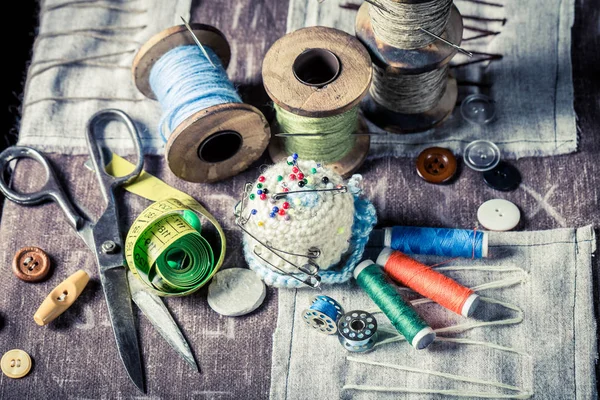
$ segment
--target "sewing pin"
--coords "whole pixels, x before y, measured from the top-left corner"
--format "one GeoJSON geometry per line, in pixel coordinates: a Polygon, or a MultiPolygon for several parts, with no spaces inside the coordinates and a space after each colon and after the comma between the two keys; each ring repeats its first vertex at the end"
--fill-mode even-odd
{"type": "Polygon", "coordinates": [[[347,186],[341,186],[341,187],[330,189],[319,189],[301,190],[286,192],[281,192],[273,194],[272,198],[276,200],[278,200],[291,194],[301,193],[318,192],[333,192],[346,193],[347,191],[347,186]]]}
{"type": "Polygon", "coordinates": [[[450,46],[456,49],[463,54],[467,55],[469,57],[473,57],[473,53],[470,52],[451,42],[427,30],[421,27],[418,29],[424,32],[450,46]]]}
{"type": "Polygon", "coordinates": [[[201,50],[207,59],[213,67],[213,68],[217,69],[216,65],[213,63],[208,54],[201,43],[197,37],[194,33],[191,27],[187,21],[181,16],[182,17],[180,17],[188,31],[189,31],[193,39],[198,46],[201,50]]]}
{"type": "MultiPolygon", "coordinates": [[[[274,135],[277,137],[319,137],[328,136],[334,133],[279,133],[274,135]]],[[[356,132],[351,135],[356,136],[371,136],[384,135],[388,135],[388,132],[356,132]]]]}

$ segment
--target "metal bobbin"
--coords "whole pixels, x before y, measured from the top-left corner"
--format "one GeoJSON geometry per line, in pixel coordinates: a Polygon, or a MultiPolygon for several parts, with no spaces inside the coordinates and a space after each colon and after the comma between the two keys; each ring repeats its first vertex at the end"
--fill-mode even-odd
{"type": "Polygon", "coordinates": [[[345,349],[351,352],[358,353],[367,352],[373,348],[376,342],[377,334],[377,321],[373,315],[365,311],[359,310],[354,310],[343,315],[338,322],[338,339],[345,349]]]}
{"type": "Polygon", "coordinates": [[[302,316],[306,324],[320,333],[331,335],[337,333],[337,323],[341,316],[343,315],[344,311],[341,305],[335,300],[327,296],[321,295],[313,298],[311,302],[311,306],[303,311],[302,316]],[[330,304],[335,310],[335,315],[329,315],[321,310],[319,310],[317,306],[321,301],[330,304]]]}

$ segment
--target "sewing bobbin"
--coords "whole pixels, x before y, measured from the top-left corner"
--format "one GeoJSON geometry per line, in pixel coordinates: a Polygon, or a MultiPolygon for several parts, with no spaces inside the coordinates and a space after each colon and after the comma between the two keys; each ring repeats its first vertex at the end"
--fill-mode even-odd
{"type": "MultiPolygon", "coordinates": [[[[370,58],[367,52],[357,39],[339,30],[326,27],[308,27],[288,34],[276,41],[267,53],[263,62],[262,74],[265,88],[276,107],[300,117],[315,119],[337,116],[356,108],[369,89],[372,77],[372,67],[370,58]]],[[[366,135],[355,135],[356,131],[366,131],[366,125],[358,115],[357,129],[344,140],[352,141],[348,151],[338,159],[332,161],[324,160],[314,155],[296,151],[302,158],[323,161],[328,167],[344,177],[348,177],[354,171],[360,167],[366,158],[370,147],[370,137],[366,135]]],[[[293,153],[286,149],[285,138],[275,137],[269,147],[269,153],[274,162],[284,160],[293,153]]],[[[306,132],[284,132],[278,123],[273,129],[279,133],[304,134],[306,132]]],[[[323,144],[327,139],[323,135],[323,144]]]]}
{"type": "MultiPolygon", "coordinates": [[[[165,150],[165,155],[168,166],[175,175],[185,180],[193,182],[215,182],[235,175],[247,168],[262,155],[268,144],[270,137],[270,128],[265,118],[259,110],[248,104],[231,102],[215,105],[199,110],[178,124],[168,138],[165,150]]],[[[142,94],[151,99],[158,99],[150,84],[151,69],[168,52],[178,47],[187,46],[196,46],[195,40],[185,26],[181,25],[169,28],[157,34],[142,46],[134,59],[132,69],[135,84],[142,94]]],[[[223,34],[215,28],[204,24],[191,24],[191,30],[205,49],[209,48],[218,56],[224,69],[228,66],[231,56],[229,44],[223,34]]]]}
{"type": "MultiPolygon", "coordinates": [[[[360,8],[357,15],[355,27],[357,37],[365,46],[368,50],[375,66],[374,74],[378,74],[377,67],[387,77],[423,74],[447,67],[450,61],[458,51],[454,48],[437,39],[424,47],[415,49],[403,49],[390,45],[376,35],[368,8],[377,6],[364,2],[360,8]]],[[[392,109],[376,102],[370,92],[361,105],[362,111],[368,119],[384,130],[396,133],[412,133],[425,131],[438,125],[451,115],[457,101],[458,91],[456,79],[448,75],[443,95],[433,108],[424,111],[414,112],[404,112],[392,109]]],[[[457,8],[452,4],[448,22],[444,31],[440,37],[458,46],[462,40],[463,26],[462,18],[457,8]]],[[[399,3],[423,3],[431,0],[400,0],[399,3]]]]}
{"type": "Polygon", "coordinates": [[[337,331],[337,323],[344,312],[343,308],[337,301],[330,297],[321,295],[313,298],[309,308],[304,310],[302,314],[303,319],[306,324],[320,333],[327,334],[335,334],[337,331]]]}
{"type": "Polygon", "coordinates": [[[338,320],[338,339],[345,349],[351,352],[362,353],[369,351],[374,347],[377,337],[377,321],[373,315],[365,311],[355,310],[345,314],[338,320]]]}

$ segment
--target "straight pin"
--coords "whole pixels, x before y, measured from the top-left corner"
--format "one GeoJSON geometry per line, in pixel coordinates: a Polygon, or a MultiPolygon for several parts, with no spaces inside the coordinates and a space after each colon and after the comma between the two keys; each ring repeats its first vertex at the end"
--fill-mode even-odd
{"type": "Polygon", "coordinates": [[[213,63],[208,54],[201,43],[197,37],[194,33],[191,27],[187,21],[181,16],[182,17],[180,17],[188,31],[189,31],[193,39],[198,46],[201,50],[209,62],[213,67],[213,68],[217,69],[216,65],[213,63]]]}
{"type": "Polygon", "coordinates": [[[467,55],[469,57],[473,57],[473,53],[470,52],[451,42],[427,30],[422,27],[418,29],[426,33],[440,41],[456,49],[463,54],[467,55]]]}

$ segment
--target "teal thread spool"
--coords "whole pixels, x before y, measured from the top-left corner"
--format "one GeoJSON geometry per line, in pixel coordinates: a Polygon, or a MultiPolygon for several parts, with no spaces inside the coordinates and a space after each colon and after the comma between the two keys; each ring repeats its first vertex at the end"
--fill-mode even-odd
{"type": "Polygon", "coordinates": [[[407,340],[412,346],[419,350],[427,347],[433,342],[436,336],[435,332],[425,323],[411,306],[405,302],[392,285],[388,281],[386,276],[380,267],[370,260],[365,260],[358,265],[354,271],[354,276],[357,282],[388,318],[392,324],[407,340]]]}
{"type": "Polygon", "coordinates": [[[295,152],[302,158],[324,163],[340,175],[347,177],[362,165],[369,151],[370,139],[368,135],[355,135],[362,130],[367,130],[359,115],[358,105],[369,89],[372,78],[372,66],[368,52],[355,37],[336,29],[324,27],[311,27],[301,29],[286,35],[274,43],[265,56],[262,72],[264,85],[268,95],[273,101],[278,123],[272,129],[286,136],[274,137],[269,146],[269,153],[274,162],[282,161],[295,152]]]}

